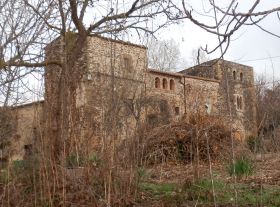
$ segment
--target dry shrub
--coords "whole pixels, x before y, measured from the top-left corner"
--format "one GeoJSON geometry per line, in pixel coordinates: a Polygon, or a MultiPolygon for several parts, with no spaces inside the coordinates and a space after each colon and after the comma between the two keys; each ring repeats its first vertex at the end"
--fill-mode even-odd
{"type": "MultiPolygon", "coordinates": [[[[231,140],[230,131],[220,119],[214,117],[197,115],[192,117],[188,120],[184,120],[155,128],[147,134],[143,142],[143,159],[148,164],[160,163],[169,161],[174,162],[181,162],[188,163],[193,161],[198,151],[199,161],[208,161],[208,149],[212,160],[217,160],[218,161],[225,158],[230,158],[231,154],[231,140]],[[208,146],[207,143],[207,138],[208,140],[208,146]]],[[[235,150],[239,153],[243,153],[243,151],[247,151],[243,145],[239,141],[235,140],[235,150]]]]}
{"type": "Polygon", "coordinates": [[[16,122],[12,114],[12,112],[9,108],[5,107],[0,107],[0,148],[3,149],[8,146],[10,145],[13,134],[15,130],[16,124],[16,122]]]}
{"type": "Polygon", "coordinates": [[[2,197],[2,205],[7,206],[80,206],[110,206],[114,207],[123,206],[132,206],[135,201],[137,190],[137,172],[134,167],[129,170],[125,170],[114,163],[110,154],[106,152],[100,155],[98,163],[89,162],[82,167],[65,167],[52,161],[40,160],[37,161],[31,160],[18,161],[9,167],[10,177],[0,184],[0,190],[2,197]]]}

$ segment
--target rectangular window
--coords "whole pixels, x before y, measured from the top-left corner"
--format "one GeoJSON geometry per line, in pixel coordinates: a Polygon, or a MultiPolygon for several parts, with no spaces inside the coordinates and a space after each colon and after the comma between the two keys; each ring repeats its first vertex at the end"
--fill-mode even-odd
{"type": "Polygon", "coordinates": [[[125,70],[129,70],[130,65],[129,62],[130,62],[129,58],[125,57],[124,60],[124,68],[125,70]]]}
{"type": "Polygon", "coordinates": [[[176,116],[180,114],[180,108],[179,107],[175,107],[175,114],[176,116]]]}

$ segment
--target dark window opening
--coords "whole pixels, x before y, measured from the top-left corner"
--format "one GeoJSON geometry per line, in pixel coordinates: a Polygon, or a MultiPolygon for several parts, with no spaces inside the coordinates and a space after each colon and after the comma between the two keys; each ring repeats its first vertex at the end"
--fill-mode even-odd
{"type": "Polygon", "coordinates": [[[238,110],[239,108],[239,97],[237,95],[236,100],[236,104],[238,110]]]}
{"type": "Polygon", "coordinates": [[[236,80],[236,71],[233,71],[233,79],[236,80]]]}
{"type": "Polygon", "coordinates": [[[33,151],[33,147],[32,144],[28,144],[30,145],[24,145],[24,149],[25,153],[24,156],[26,157],[31,156],[33,151]]]}
{"type": "Polygon", "coordinates": [[[174,90],[175,86],[175,83],[173,79],[171,79],[170,82],[170,90],[174,90]]]}
{"type": "Polygon", "coordinates": [[[240,76],[240,80],[242,83],[243,79],[243,73],[241,71],[240,76]]]}
{"type": "Polygon", "coordinates": [[[163,82],[163,89],[167,89],[167,81],[164,77],[163,82]]]}
{"type": "Polygon", "coordinates": [[[242,97],[238,96],[237,96],[236,100],[237,108],[238,109],[242,110],[243,106],[242,97]]]}
{"type": "Polygon", "coordinates": [[[179,115],[180,113],[180,108],[179,107],[175,107],[175,115],[179,115]]]}
{"type": "Polygon", "coordinates": [[[155,79],[155,88],[160,88],[160,80],[157,76],[155,79]]]}

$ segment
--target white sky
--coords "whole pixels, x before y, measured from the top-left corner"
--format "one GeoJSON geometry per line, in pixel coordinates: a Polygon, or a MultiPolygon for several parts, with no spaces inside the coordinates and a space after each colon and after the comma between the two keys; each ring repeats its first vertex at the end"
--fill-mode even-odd
{"type": "MultiPolygon", "coordinates": [[[[233,61],[254,67],[255,77],[257,77],[263,73],[270,82],[274,73],[275,79],[280,80],[280,39],[265,33],[255,26],[244,26],[239,31],[234,34],[229,48],[227,52],[224,56],[226,60],[233,61]]],[[[207,45],[209,49],[210,49],[217,45],[218,41],[217,36],[209,34],[197,26],[196,26],[188,20],[184,20],[184,22],[178,25],[172,25],[165,29],[160,30],[157,36],[159,40],[172,38],[180,44],[180,48],[181,54],[188,62],[192,62],[191,56],[192,50],[207,45]]],[[[280,22],[275,13],[267,18],[260,24],[266,29],[280,35],[280,22]]],[[[280,0],[262,0],[259,10],[270,9],[280,5],[280,0]]],[[[184,0],[187,2],[196,10],[203,13],[203,8],[202,3],[208,2],[210,0],[184,0]]],[[[242,10],[245,12],[254,0],[238,0],[242,10]]],[[[42,89],[42,81],[30,81],[34,83],[29,86],[37,91],[42,89]]],[[[219,5],[227,5],[229,0],[214,0],[219,5]]],[[[199,17],[201,21],[208,23],[212,21],[210,17],[199,17]]],[[[217,50],[217,53],[211,54],[210,57],[212,59],[220,57],[219,50],[217,50]]],[[[38,94],[33,94],[31,99],[38,100],[38,94]]],[[[197,15],[194,12],[193,15],[197,15]]]]}
{"type": "MultiPolygon", "coordinates": [[[[226,60],[234,61],[243,64],[253,66],[255,71],[255,76],[262,74],[271,79],[273,75],[273,67],[274,69],[274,74],[276,79],[280,79],[280,38],[275,37],[264,32],[255,26],[245,26],[233,35],[230,47],[225,56],[226,60]],[[263,60],[255,60],[257,59],[265,59],[263,60]]],[[[216,45],[218,40],[216,36],[207,33],[199,27],[194,25],[188,21],[186,21],[179,25],[174,25],[160,32],[159,37],[165,39],[174,38],[180,45],[181,53],[187,60],[190,58],[192,50],[204,45],[212,46],[216,45]]],[[[280,22],[275,13],[262,21],[261,24],[265,29],[280,35],[280,22]]],[[[260,10],[273,8],[280,5],[280,0],[263,0],[258,8],[260,10]]],[[[192,0],[190,2],[196,10],[202,11],[201,1],[196,1],[192,0]]],[[[240,3],[244,8],[250,4],[253,0],[240,1],[240,3]]],[[[219,57],[219,53],[210,55],[211,59],[219,57]]],[[[204,17],[205,22],[210,21],[205,18],[204,17]]]]}

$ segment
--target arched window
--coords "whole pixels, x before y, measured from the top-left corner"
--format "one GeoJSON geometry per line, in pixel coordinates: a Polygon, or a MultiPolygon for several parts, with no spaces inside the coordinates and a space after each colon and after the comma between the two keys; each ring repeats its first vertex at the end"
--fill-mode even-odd
{"type": "Polygon", "coordinates": [[[242,83],[243,79],[243,73],[241,71],[240,76],[240,80],[242,83]]]}
{"type": "Polygon", "coordinates": [[[236,80],[236,71],[233,71],[233,79],[236,80]]]}
{"type": "Polygon", "coordinates": [[[170,90],[174,90],[175,86],[175,83],[173,79],[171,79],[170,82],[170,90]]]}
{"type": "Polygon", "coordinates": [[[164,77],[163,79],[163,84],[162,82],[163,86],[163,89],[167,89],[167,81],[164,77]]]}
{"type": "Polygon", "coordinates": [[[160,88],[160,78],[156,77],[155,80],[155,88],[160,88]]]}

